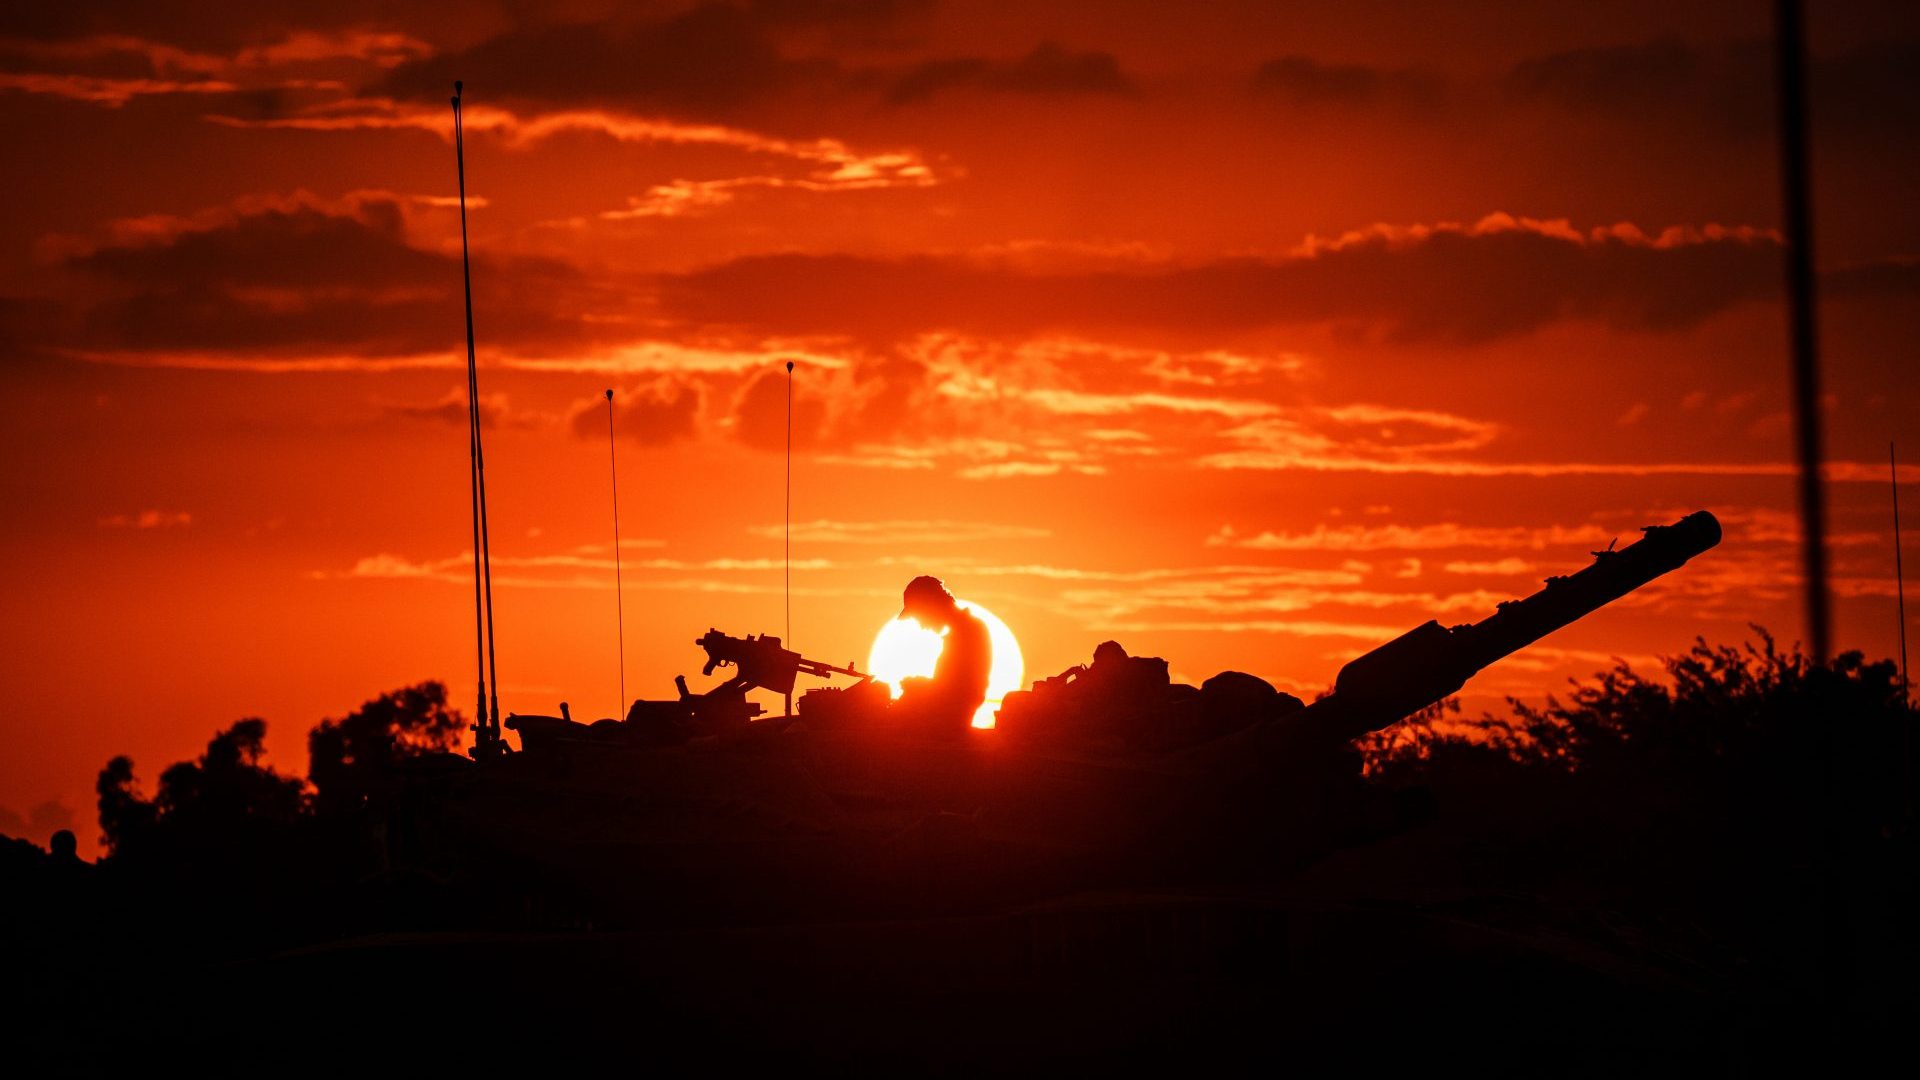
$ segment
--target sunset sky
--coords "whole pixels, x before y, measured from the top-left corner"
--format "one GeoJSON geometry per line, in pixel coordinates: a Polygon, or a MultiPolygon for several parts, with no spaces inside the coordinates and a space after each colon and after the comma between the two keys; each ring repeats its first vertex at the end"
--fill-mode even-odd
{"type": "MultiPolygon", "coordinates": [[[[1609,663],[1749,636],[1748,623],[1800,637],[1768,3],[972,3],[955,0],[770,0],[735,3],[187,3],[8,4],[0,18],[0,408],[6,753],[0,755],[0,833],[95,832],[92,778],[110,755],[130,753],[146,786],[236,718],[266,717],[273,765],[304,773],[307,728],[385,690],[437,677],[470,712],[474,686],[464,360],[450,83],[466,81],[468,174],[503,709],[594,718],[619,710],[604,398],[617,391],[629,696],[671,697],[674,673],[699,674],[701,632],[782,633],[784,363],[795,361],[792,645],[831,664],[860,660],[911,576],[932,572],[1009,623],[1036,678],[1082,661],[1107,637],[1195,682],[1232,667],[1311,697],[1347,659],[1424,620],[1471,622],[1645,525],[1708,507],[1728,526],[1725,544],[1681,572],[1492,669],[1469,687],[1473,707],[1546,694],[1609,663]]],[[[1911,3],[1808,5],[1838,644],[1886,657],[1897,650],[1887,442],[1920,463],[1920,203],[1920,14],[1911,3]]]]}

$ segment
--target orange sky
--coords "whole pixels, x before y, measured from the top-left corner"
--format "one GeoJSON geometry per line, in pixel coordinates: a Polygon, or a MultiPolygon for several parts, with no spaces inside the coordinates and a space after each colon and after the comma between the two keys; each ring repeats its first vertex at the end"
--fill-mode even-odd
{"type": "MultiPolygon", "coordinates": [[[[602,389],[619,393],[629,691],[666,697],[704,629],[781,633],[782,364],[797,361],[793,643],[829,663],[860,659],[910,576],[934,571],[1013,626],[1035,677],[1083,660],[1108,636],[1194,680],[1237,667],[1310,695],[1349,657],[1426,618],[1470,622],[1640,525],[1711,507],[1729,526],[1724,546],[1677,576],[1485,673],[1473,694],[1539,696],[1619,655],[1640,659],[1763,626],[1799,635],[1765,3],[1219,4],[787,0],[756,3],[419,5],[357,2],[37,5],[1,15],[0,356],[7,754],[0,755],[0,831],[41,836],[66,814],[90,836],[94,772],[124,751],[148,782],[235,718],[267,717],[274,764],[303,772],[305,730],[388,688],[440,677],[470,709],[473,669],[459,272],[448,84],[463,78],[504,708],[608,716],[618,698],[602,389]]],[[[1883,656],[1895,650],[1886,444],[1912,446],[1920,225],[1910,189],[1920,155],[1920,18],[1905,4],[1813,4],[1810,30],[1839,640],[1883,656]]]]}

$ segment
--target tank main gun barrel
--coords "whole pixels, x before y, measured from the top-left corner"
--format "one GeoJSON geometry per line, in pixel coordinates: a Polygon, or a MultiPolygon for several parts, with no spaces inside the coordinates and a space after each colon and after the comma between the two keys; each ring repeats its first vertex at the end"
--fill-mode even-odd
{"type": "Polygon", "coordinates": [[[1432,620],[1348,663],[1338,674],[1333,692],[1312,705],[1294,721],[1343,738],[1353,738],[1388,726],[1459,691],[1478,671],[1675,569],[1721,542],[1722,528],[1711,512],[1697,511],[1672,524],[1645,527],[1642,538],[1624,549],[1595,552],[1595,562],[1570,576],[1549,578],[1541,590],[1522,599],[1501,603],[1494,614],[1477,623],[1447,628],[1432,620]]]}

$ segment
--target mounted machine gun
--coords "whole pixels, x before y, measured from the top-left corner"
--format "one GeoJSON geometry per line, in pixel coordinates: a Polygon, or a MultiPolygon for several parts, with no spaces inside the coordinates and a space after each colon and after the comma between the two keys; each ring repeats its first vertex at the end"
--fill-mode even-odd
{"type": "MultiPolygon", "coordinates": [[[[689,704],[697,716],[710,718],[720,727],[738,726],[764,713],[762,707],[745,699],[746,692],[760,688],[790,698],[799,674],[829,679],[835,675],[850,676],[864,685],[872,676],[858,671],[852,662],[842,668],[806,658],[798,652],[784,648],[780,638],[769,635],[735,638],[712,628],[695,643],[708,654],[701,675],[711,676],[716,668],[735,668],[734,676],[698,696],[689,692],[684,675],[675,678],[681,701],[689,704]]],[[[635,710],[648,702],[635,702],[635,710]]]]}

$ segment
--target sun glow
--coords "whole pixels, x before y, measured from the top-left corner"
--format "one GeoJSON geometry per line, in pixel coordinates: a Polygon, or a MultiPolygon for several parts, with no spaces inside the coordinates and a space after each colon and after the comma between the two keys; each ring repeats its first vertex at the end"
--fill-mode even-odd
{"type": "MultiPolygon", "coordinates": [[[[932,676],[943,645],[943,637],[909,619],[893,619],[880,629],[870,652],[867,670],[879,680],[888,684],[895,698],[900,697],[902,679],[932,676]]],[[[990,729],[1005,694],[1021,687],[1024,670],[1024,661],[1017,641],[1008,626],[994,614],[976,603],[959,599],[959,605],[975,614],[988,628],[992,650],[986,700],[974,716],[973,727],[990,729]]]]}

